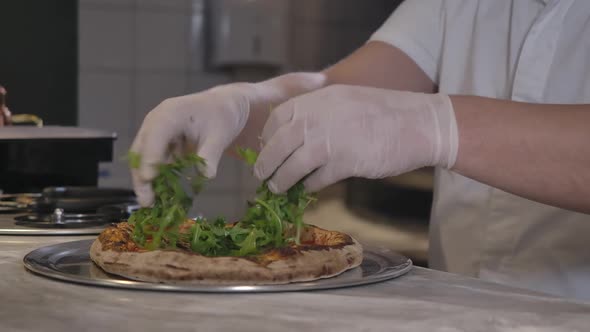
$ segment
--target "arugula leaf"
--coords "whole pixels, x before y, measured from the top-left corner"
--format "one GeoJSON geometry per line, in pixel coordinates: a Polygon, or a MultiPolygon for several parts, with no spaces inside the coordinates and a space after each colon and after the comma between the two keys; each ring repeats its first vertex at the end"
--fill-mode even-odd
{"type": "Polygon", "coordinates": [[[129,151],[126,158],[128,161],[130,168],[134,169],[138,169],[140,167],[141,161],[141,156],[139,153],[131,151],[129,151]]]}
{"type": "MultiPolygon", "coordinates": [[[[304,226],[303,219],[303,214],[306,207],[312,202],[316,200],[315,196],[306,193],[303,183],[300,181],[292,187],[284,194],[274,194],[268,189],[267,182],[265,180],[257,190],[257,196],[254,202],[268,211],[265,220],[272,221],[276,224],[275,246],[279,246],[285,242],[283,235],[283,222],[288,222],[295,225],[296,233],[294,240],[296,244],[300,244],[301,232],[304,226]]],[[[238,148],[238,154],[244,158],[249,165],[254,165],[259,155],[255,150],[238,148]]],[[[248,221],[259,216],[250,211],[254,207],[250,207],[246,214],[244,221],[248,221]]]]}
{"type": "Polygon", "coordinates": [[[258,157],[258,153],[255,151],[251,149],[238,147],[237,150],[238,154],[243,158],[247,165],[252,166],[256,163],[258,157]]]}
{"type": "MultiPolygon", "coordinates": [[[[197,168],[204,166],[205,161],[194,153],[186,156],[176,158],[172,163],[158,165],[158,174],[151,184],[155,195],[155,201],[152,207],[142,208],[134,212],[127,221],[134,226],[134,241],[150,250],[175,248],[179,238],[179,227],[186,221],[188,211],[192,204],[192,197],[185,192],[182,186],[181,179],[186,179],[201,186],[204,182],[204,178],[197,168]],[[190,170],[197,175],[192,178],[185,175],[186,170],[190,170]]],[[[129,163],[132,168],[140,159],[139,154],[129,153],[129,163]]]]}
{"type": "MultiPolygon", "coordinates": [[[[257,190],[257,195],[253,202],[248,202],[248,207],[242,220],[228,228],[224,218],[218,218],[211,222],[204,218],[198,218],[188,229],[180,230],[181,226],[186,227],[187,214],[195,195],[201,191],[207,179],[199,172],[205,165],[205,161],[196,154],[191,154],[176,158],[172,163],[157,165],[158,174],[152,183],[156,201],[152,207],[139,209],[130,216],[128,222],[134,226],[133,240],[147,250],[184,248],[206,256],[243,256],[252,255],[273,247],[282,247],[292,242],[299,244],[303,226],[303,210],[316,198],[306,193],[302,183],[297,184],[284,194],[274,194],[268,188],[266,180],[257,190]],[[286,238],[285,229],[287,223],[294,224],[296,231],[295,238],[286,238]],[[192,194],[186,193],[181,180],[189,181],[192,194]]],[[[253,166],[258,158],[257,152],[250,149],[237,149],[248,165],[253,166]]],[[[141,156],[131,151],[128,155],[130,167],[139,167],[141,156]]]]}

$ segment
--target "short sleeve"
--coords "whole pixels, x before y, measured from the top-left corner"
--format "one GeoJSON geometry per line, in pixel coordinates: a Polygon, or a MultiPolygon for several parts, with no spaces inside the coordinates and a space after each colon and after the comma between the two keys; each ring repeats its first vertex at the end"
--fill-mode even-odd
{"type": "Polygon", "coordinates": [[[399,6],[378,30],[370,37],[369,41],[378,41],[386,43],[398,48],[414,60],[417,64],[429,77],[433,82],[438,83],[440,58],[443,36],[443,19],[442,21],[444,0],[407,0],[402,3],[399,6]]]}

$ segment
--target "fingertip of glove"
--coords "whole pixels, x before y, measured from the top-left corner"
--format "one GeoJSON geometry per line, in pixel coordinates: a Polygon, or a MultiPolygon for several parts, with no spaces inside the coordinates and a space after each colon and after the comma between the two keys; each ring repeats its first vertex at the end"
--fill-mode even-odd
{"type": "Polygon", "coordinates": [[[200,168],[200,170],[207,179],[213,179],[216,177],[217,169],[217,165],[214,165],[207,163],[208,164],[204,167],[200,168]]]}
{"type": "Polygon", "coordinates": [[[153,197],[149,198],[149,197],[142,196],[138,196],[138,198],[137,199],[139,204],[143,207],[150,207],[153,203],[153,197]]]}
{"type": "Polygon", "coordinates": [[[272,181],[272,180],[267,182],[267,187],[268,185],[269,190],[275,194],[279,194],[281,193],[275,182],[272,181]]]}
{"type": "Polygon", "coordinates": [[[152,190],[150,185],[138,185],[140,186],[136,186],[135,191],[137,198],[138,203],[143,207],[148,207],[152,205],[154,201],[154,194],[152,190]]]}
{"type": "Polygon", "coordinates": [[[270,173],[267,166],[268,166],[265,161],[266,160],[266,156],[262,151],[253,167],[253,173],[256,178],[261,181],[263,181],[271,177],[272,173],[270,173]]]}
{"type": "Polygon", "coordinates": [[[254,176],[258,179],[262,181],[263,180],[264,180],[262,167],[261,166],[259,163],[256,163],[253,169],[254,176]]]}
{"type": "Polygon", "coordinates": [[[152,166],[144,164],[142,164],[139,169],[137,173],[141,180],[145,182],[150,182],[156,175],[156,169],[152,166]]]}

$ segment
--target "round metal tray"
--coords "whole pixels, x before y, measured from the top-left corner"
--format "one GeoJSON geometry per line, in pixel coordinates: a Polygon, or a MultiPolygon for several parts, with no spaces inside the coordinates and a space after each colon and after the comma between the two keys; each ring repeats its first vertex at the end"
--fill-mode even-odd
{"type": "Polygon", "coordinates": [[[74,283],[117,288],[159,291],[229,293],[272,292],[301,291],[341,288],[375,283],[398,277],[410,271],[412,267],[412,261],[406,257],[387,249],[365,248],[363,263],[358,267],[343,273],[335,277],[308,282],[294,283],[282,285],[230,285],[208,284],[193,285],[181,284],[160,284],[134,281],[106,273],[94,264],[89,258],[89,249],[93,240],[81,240],[42,247],[31,252],[24,257],[24,264],[27,269],[35,273],[51,278],[74,283]]]}

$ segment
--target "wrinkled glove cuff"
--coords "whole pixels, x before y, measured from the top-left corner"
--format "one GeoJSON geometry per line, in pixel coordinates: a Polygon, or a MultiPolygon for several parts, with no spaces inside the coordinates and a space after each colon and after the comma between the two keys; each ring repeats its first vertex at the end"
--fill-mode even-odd
{"type": "Polygon", "coordinates": [[[435,147],[432,166],[439,166],[450,170],[455,164],[458,152],[458,128],[454,109],[450,97],[444,94],[434,94],[430,110],[433,114],[435,121],[434,129],[435,131],[435,147]]]}

